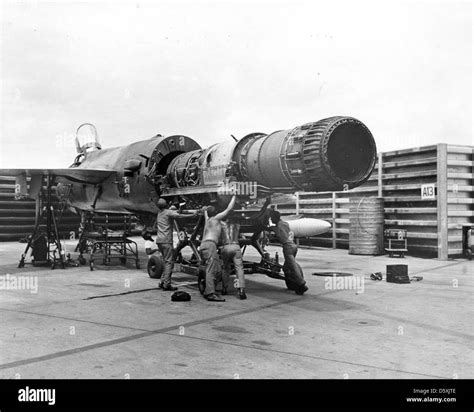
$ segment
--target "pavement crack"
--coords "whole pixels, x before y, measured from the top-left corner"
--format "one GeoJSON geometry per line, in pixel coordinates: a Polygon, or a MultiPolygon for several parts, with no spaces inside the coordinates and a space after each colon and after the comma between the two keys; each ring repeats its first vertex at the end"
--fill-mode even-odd
{"type": "Polygon", "coordinates": [[[216,321],[258,311],[264,309],[281,305],[288,304],[302,300],[298,297],[284,301],[270,303],[268,304],[246,309],[239,311],[215,316],[199,320],[192,321],[158,329],[157,330],[147,331],[120,338],[105,341],[70,349],[49,354],[3,364],[0,365],[0,370],[12,368],[31,364],[55,359],[105,347],[116,345],[168,332],[175,331],[181,326],[186,327],[190,327],[209,322],[216,321]]]}
{"type": "Polygon", "coordinates": [[[124,292],[109,294],[92,296],[90,297],[84,298],[81,300],[90,300],[94,299],[111,297],[120,296],[148,291],[155,290],[160,290],[158,289],[160,288],[156,287],[155,288],[151,288],[136,290],[124,292]]]}
{"type": "Polygon", "coordinates": [[[5,311],[26,314],[40,316],[70,321],[76,322],[87,323],[94,325],[112,327],[140,331],[150,331],[145,329],[119,325],[100,322],[62,316],[48,314],[35,312],[27,311],[12,309],[0,309],[0,310],[5,311]]]}
{"type": "Polygon", "coordinates": [[[186,338],[216,343],[244,348],[252,349],[267,352],[287,355],[307,358],[310,359],[321,360],[331,362],[363,367],[394,372],[403,373],[431,378],[437,378],[446,379],[446,376],[441,376],[414,372],[392,368],[375,366],[359,363],[323,357],[279,350],[244,344],[210,339],[186,335],[177,335],[174,333],[164,332],[164,334],[172,336],[177,336],[186,338]]]}

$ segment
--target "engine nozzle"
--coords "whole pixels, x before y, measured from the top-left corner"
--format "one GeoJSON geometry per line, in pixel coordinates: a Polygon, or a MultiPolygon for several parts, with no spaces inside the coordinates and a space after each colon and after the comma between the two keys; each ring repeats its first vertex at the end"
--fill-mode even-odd
{"type": "Polygon", "coordinates": [[[291,130],[279,131],[267,135],[254,133],[241,139],[235,148],[233,158],[237,165],[239,178],[246,181],[254,181],[263,186],[274,189],[312,191],[335,191],[357,187],[366,181],[372,173],[376,160],[376,144],[370,131],[363,123],[353,117],[337,116],[300,126],[291,130]]]}

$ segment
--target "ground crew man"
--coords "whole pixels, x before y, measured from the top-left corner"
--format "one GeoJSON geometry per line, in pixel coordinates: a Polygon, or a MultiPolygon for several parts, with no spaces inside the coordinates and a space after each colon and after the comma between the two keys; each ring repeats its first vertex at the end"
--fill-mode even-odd
{"type": "Polygon", "coordinates": [[[301,269],[296,262],[297,247],[293,240],[293,232],[291,232],[288,223],[282,220],[279,212],[275,210],[271,210],[269,214],[272,223],[276,225],[268,228],[275,233],[278,240],[282,245],[285,262],[285,266],[287,266],[289,270],[285,274],[286,279],[295,285],[294,291],[295,289],[296,294],[301,295],[308,290],[301,269]]]}
{"type": "Polygon", "coordinates": [[[157,219],[157,232],[156,243],[164,261],[164,268],[159,287],[166,291],[173,291],[178,289],[171,285],[171,277],[174,264],[173,233],[173,220],[188,217],[195,216],[197,213],[189,214],[181,214],[176,211],[168,209],[168,203],[165,199],[161,198],[157,201],[158,210],[157,219]]]}
{"type": "Polygon", "coordinates": [[[245,281],[244,274],[243,259],[239,243],[240,224],[234,221],[230,218],[226,218],[221,222],[222,226],[221,239],[221,245],[220,253],[223,260],[223,285],[225,291],[227,291],[232,264],[234,265],[236,276],[237,274],[237,286],[239,298],[243,300],[247,298],[245,291],[245,281]]]}
{"type": "Polygon", "coordinates": [[[235,204],[236,196],[234,195],[226,209],[222,212],[216,214],[215,209],[213,206],[208,207],[204,212],[205,218],[205,224],[200,249],[201,257],[206,264],[206,284],[204,296],[208,301],[222,302],[226,300],[215,293],[215,283],[216,277],[219,267],[218,247],[221,235],[222,226],[221,223],[223,219],[227,217],[228,213],[232,210],[235,204]]]}

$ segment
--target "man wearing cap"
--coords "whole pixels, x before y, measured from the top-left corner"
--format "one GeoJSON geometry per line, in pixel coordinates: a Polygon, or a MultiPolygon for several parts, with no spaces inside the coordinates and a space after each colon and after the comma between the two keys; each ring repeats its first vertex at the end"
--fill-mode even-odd
{"type": "Polygon", "coordinates": [[[205,218],[205,225],[202,239],[200,247],[201,258],[206,264],[206,284],[204,296],[208,301],[221,302],[225,301],[225,299],[215,294],[215,281],[219,266],[218,246],[220,241],[222,227],[221,222],[229,213],[233,208],[237,197],[234,195],[226,209],[224,211],[217,214],[213,206],[209,206],[204,212],[205,218]]]}
{"type": "Polygon", "coordinates": [[[164,198],[159,198],[157,202],[158,209],[157,220],[157,232],[156,243],[164,261],[164,269],[161,279],[160,288],[166,291],[173,291],[178,289],[171,285],[171,277],[174,264],[173,233],[173,220],[194,216],[198,213],[186,214],[181,214],[174,210],[168,209],[168,203],[164,198]]]}

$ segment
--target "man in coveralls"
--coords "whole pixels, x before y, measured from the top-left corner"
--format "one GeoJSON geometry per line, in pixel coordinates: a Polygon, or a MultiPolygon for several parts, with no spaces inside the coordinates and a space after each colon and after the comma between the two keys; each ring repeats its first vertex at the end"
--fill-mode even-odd
{"type": "Polygon", "coordinates": [[[164,268],[159,287],[166,291],[174,291],[178,288],[171,285],[171,277],[174,264],[173,233],[173,220],[189,217],[196,216],[196,213],[190,214],[181,214],[174,210],[168,209],[168,203],[165,199],[161,198],[156,202],[159,210],[157,216],[157,232],[156,243],[161,254],[162,254],[164,261],[164,268]]]}
{"type": "Polygon", "coordinates": [[[285,262],[284,265],[289,269],[285,274],[286,279],[295,285],[294,289],[297,295],[303,295],[308,289],[304,280],[301,269],[296,262],[297,247],[293,240],[293,232],[291,232],[288,223],[282,220],[279,212],[275,210],[270,210],[270,219],[275,226],[269,227],[269,230],[275,233],[278,240],[282,245],[285,262]]]}

